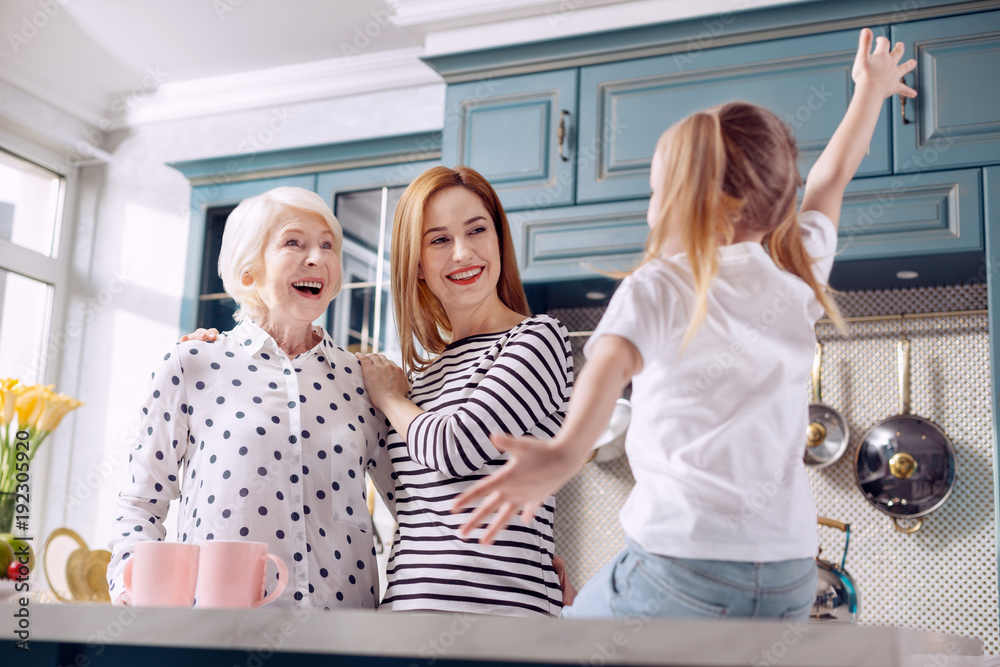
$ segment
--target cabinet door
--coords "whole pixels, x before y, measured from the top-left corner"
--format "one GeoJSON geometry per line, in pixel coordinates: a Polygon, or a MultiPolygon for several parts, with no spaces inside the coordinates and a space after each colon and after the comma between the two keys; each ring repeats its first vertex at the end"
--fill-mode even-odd
{"type": "Polygon", "coordinates": [[[628,270],[640,260],[649,229],[646,220],[647,200],[634,200],[623,202],[519,212],[510,215],[509,220],[523,282],[527,283],[564,280],[572,278],[592,278],[601,276],[600,271],[628,270]]]}
{"type": "MultiPolygon", "coordinates": [[[[852,94],[851,68],[857,48],[858,31],[846,31],[688,52],[581,68],[580,82],[580,115],[577,202],[582,202],[649,196],[649,166],[658,137],[670,126],[691,113],[728,101],[743,100],[766,107],[791,126],[798,142],[800,171],[803,179],[842,119],[852,94]]],[[[888,104],[875,130],[870,149],[859,170],[859,175],[890,174],[888,104]]],[[[887,35],[886,28],[878,28],[875,35],[887,35]]]]}
{"type": "Polygon", "coordinates": [[[907,54],[917,58],[918,68],[905,79],[919,92],[916,100],[907,100],[903,109],[900,99],[894,100],[895,172],[900,173],[1000,162],[1000,11],[989,12],[900,24],[892,27],[893,41],[904,42],[907,54]]]}
{"type": "Polygon", "coordinates": [[[893,176],[855,180],[847,187],[839,229],[838,254],[830,284],[839,289],[905,287],[953,284],[976,278],[981,266],[984,243],[981,182],[979,169],[969,169],[893,176]]]}
{"type": "Polygon", "coordinates": [[[575,191],[574,144],[577,92],[577,69],[571,69],[544,73],[460,83],[448,86],[444,130],[442,138],[442,160],[447,166],[466,165],[479,171],[496,189],[506,209],[525,209],[572,204],[575,191]]]}

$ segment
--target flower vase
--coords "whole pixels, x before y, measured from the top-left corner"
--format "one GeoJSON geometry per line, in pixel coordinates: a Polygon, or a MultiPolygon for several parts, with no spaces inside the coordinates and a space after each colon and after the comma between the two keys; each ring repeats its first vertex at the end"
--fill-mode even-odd
{"type": "Polygon", "coordinates": [[[13,526],[15,510],[16,493],[0,492],[0,533],[13,533],[13,526]]]}

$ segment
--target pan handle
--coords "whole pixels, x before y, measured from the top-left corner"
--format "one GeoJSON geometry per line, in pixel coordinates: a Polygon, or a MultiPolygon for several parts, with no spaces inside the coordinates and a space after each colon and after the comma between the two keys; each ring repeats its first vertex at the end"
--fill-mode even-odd
{"type": "Polygon", "coordinates": [[[906,534],[912,534],[918,531],[922,527],[923,521],[922,517],[916,519],[916,523],[912,527],[906,528],[902,527],[898,522],[899,517],[894,516],[890,517],[894,525],[897,530],[906,534]]]}
{"type": "Polygon", "coordinates": [[[906,339],[898,341],[898,363],[900,395],[900,415],[906,415],[910,414],[910,342],[906,339]]]}
{"type": "Polygon", "coordinates": [[[838,529],[846,532],[849,528],[849,524],[836,520],[824,517],[817,517],[818,524],[838,529]]]}
{"type": "Polygon", "coordinates": [[[850,524],[836,520],[823,517],[817,517],[817,522],[822,525],[838,529],[845,533],[845,539],[844,548],[840,565],[840,569],[843,570],[845,566],[850,539],[850,524]]]}
{"type": "Polygon", "coordinates": [[[813,403],[821,403],[821,388],[820,379],[822,359],[822,344],[817,342],[811,376],[813,391],[813,403]]]}

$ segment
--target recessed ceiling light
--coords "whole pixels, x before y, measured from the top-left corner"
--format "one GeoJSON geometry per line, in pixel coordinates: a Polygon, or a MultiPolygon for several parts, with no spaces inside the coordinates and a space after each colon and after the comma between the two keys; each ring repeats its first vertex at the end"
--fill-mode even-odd
{"type": "Polygon", "coordinates": [[[590,291],[585,294],[586,298],[592,300],[601,300],[607,297],[606,293],[599,291],[590,291]]]}
{"type": "Polygon", "coordinates": [[[914,271],[908,270],[905,270],[897,272],[896,277],[902,280],[910,280],[915,279],[919,277],[919,273],[914,271]]]}

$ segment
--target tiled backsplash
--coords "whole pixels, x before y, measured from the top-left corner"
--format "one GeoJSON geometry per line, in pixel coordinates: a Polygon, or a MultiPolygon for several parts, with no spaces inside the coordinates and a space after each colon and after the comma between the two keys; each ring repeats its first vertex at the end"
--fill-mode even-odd
{"type": "MultiPolygon", "coordinates": [[[[861,603],[860,624],[912,627],[983,638],[986,654],[999,654],[996,530],[988,323],[985,314],[850,322],[846,339],[830,324],[818,324],[817,337],[823,345],[822,400],[845,414],[851,429],[851,444],[842,459],[827,468],[808,470],[819,514],[850,523],[852,530],[846,568],[856,582],[861,603]],[[854,453],[867,428],[899,412],[896,342],[905,336],[911,341],[911,412],[936,422],[950,438],[957,452],[957,478],[953,493],[943,505],[927,516],[921,530],[910,535],[895,530],[889,517],[876,510],[861,494],[854,477],[854,453]]],[[[625,540],[616,517],[634,482],[625,456],[607,463],[591,463],[557,495],[556,553],[567,558],[572,581],[579,587],[622,548],[625,540]]],[[[837,298],[846,317],[985,310],[986,285],[963,285],[954,287],[844,293],[837,298]]],[[[599,308],[550,311],[572,331],[592,331],[603,310],[599,308]]],[[[819,535],[823,558],[839,561],[844,545],[843,532],[821,527],[819,535]]],[[[584,337],[572,338],[577,370],[582,366],[584,337]]]]}

